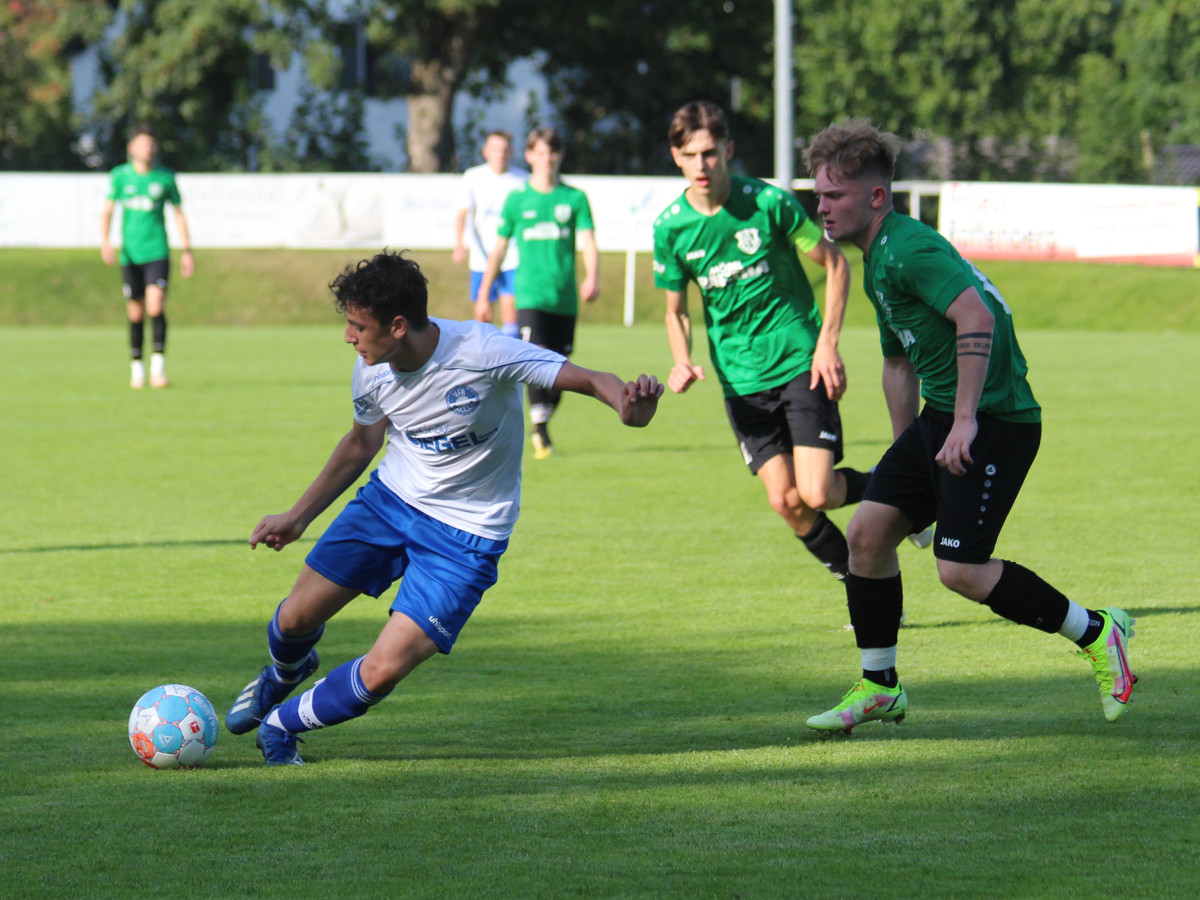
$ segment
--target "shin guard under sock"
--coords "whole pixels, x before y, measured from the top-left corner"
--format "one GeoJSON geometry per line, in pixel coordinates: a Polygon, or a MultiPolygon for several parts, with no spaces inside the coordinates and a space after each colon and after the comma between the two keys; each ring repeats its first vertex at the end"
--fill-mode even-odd
{"type": "Polygon", "coordinates": [[[1050,633],[1057,633],[1064,623],[1069,607],[1068,598],[1033,572],[1013,562],[1004,560],[1000,578],[984,603],[998,615],[1011,621],[1050,633]]]}
{"type": "Polygon", "coordinates": [[[817,519],[807,534],[798,537],[809,551],[839,580],[844,580],[848,572],[849,551],[845,537],[837,526],[822,513],[818,513],[817,519]]]}
{"type": "Polygon", "coordinates": [[[310,689],[278,706],[267,718],[267,722],[294,734],[331,726],[362,716],[373,706],[385,698],[387,694],[376,694],[367,689],[360,676],[360,670],[363,659],[360,657],[337,667],[310,689]]]}
{"type": "Polygon", "coordinates": [[[845,478],[846,485],[846,495],[843,505],[856,504],[860,502],[870,479],[870,474],[846,467],[834,470],[845,478]]]}
{"type": "Polygon", "coordinates": [[[857,645],[860,649],[885,648],[895,647],[898,642],[898,633],[903,607],[903,588],[900,574],[888,578],[878,579],[848,574],[845,580],[848,607],[857,645]]]}

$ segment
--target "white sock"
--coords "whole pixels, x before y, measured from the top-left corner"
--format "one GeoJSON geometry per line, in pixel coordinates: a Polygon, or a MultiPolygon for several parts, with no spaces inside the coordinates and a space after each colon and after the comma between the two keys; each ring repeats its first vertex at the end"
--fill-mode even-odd
{"type": "Polygon", "coordinates": [[[163,353],[159,352],[154,352],[151,357],[151,374],[156,375],[162,375],[165,370],[165,358],[163,353]]]}
{"type": "Polygon", "coordinates": [[[143,361],[139,359],[131,360],[131,378],[144,380],[145,376],[145,370],[143,361]]]}
{"type": "Polygon", "coordinates": [[[897,645],[886,648],[870,648],[860,649],[862,669],[866,671],[880,671],[895,667],[897,655],[897,645]]]}
{"type": "Polygon", "coordinates": [[[532,404],[530,407],[530,422],[535,425],[548,423],[553,408],[548,404],[532,404]]]}
{"type": "Polygon", "coordinates": [[[1087,610],[1075,602],[1068,599],[1069,608],[1063,624],[1057,633],[1076,643],[1082,638],[1087,628],[1089,621],[1087,610]]]}

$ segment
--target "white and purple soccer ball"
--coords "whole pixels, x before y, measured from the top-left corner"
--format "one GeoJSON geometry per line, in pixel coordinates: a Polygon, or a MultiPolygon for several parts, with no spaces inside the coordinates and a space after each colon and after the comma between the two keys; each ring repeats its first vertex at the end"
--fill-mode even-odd
{"type": "Polygon", "coordinates": [[[202,693],[191,687],[179,684],[164,684],[146,692],[133,707],[128,724],[129,739],[134,752],[147,765],[155,769],[194,768],[202,764],[210,755],[218,739],[218,719],[212,704],[202,693]]]}

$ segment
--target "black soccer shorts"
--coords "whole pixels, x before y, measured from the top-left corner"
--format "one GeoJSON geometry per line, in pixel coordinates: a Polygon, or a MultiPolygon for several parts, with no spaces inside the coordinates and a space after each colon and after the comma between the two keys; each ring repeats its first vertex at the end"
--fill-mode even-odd
{"type": "Polygon", "coordinates": [[[145,296],[145,287],[150,284],[155,284],[165,292],[168,286],[169,276],[169,257],[140,264],[132,263],[122,264],[123,290],[126,298],[130,300],[143,300],[145,296]]]}
{"type": "Polygon", "coordinates": [[[972,464],[964,476],[954,475],[934,461],[953,425],[953,414],[926,407],[888,450],[875,468],[862,500],[880,503],[899,509],[912,522],[915,533],[937,521],[932,552],[940,560],[979,565],[990,560],[1004,523],[1013,506],[1040,446],[1041,424],[1012,422],[981,413],[977,415],[978,433],[971,447],[972,464]]]}
{"type": "Polygon", "coordinates": [[[835,464],[843,458],[842,426],[837,402],[828,398],[823,382],[810,391],[811,372],[805,371],[784,385],[748,395],[726,397],[725,404],[729,421],[750,472],[755,475],[766,461],[780,454],[792,454],[795,446],[823,448],[833,451],[835,464]]]}

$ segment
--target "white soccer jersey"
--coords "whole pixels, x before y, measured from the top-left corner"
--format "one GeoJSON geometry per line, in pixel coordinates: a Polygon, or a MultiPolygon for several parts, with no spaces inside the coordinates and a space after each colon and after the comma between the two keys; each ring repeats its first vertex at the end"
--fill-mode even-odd
{"type": "MultiPolygon", "coordinates": [[[[468,209],[468,218],[464,232],[464,238],[469,248],[469,270],[479,272],[485,271],[490,252],[495,243],[501,212],[505,199],[511,191],[523,185],[529,176],[528,172],[514,167],[501,174],[494,173],[486,163],[466,169],[461,180],[458,209],[468,209]]],[[[510,271],[517,267],[518,257],[514,241],[510,241],[500,271],[510,271]]]]}
{"type": "Polygon", "coordinates": [[[352,378],[355,421],[367,426],[389,418],[387,449],[378,470],[382,482],[408,504],[453,527],[494,541],[508,538],[518,517],[524,430],[521,384],[551,388],[566,358],[558,353],[504,336],[492,325],[432,318],[440,330],[437,349],[422,368],[412,373],[394,371],[388,363],[369,366],[359,357],[352,378]]]}

